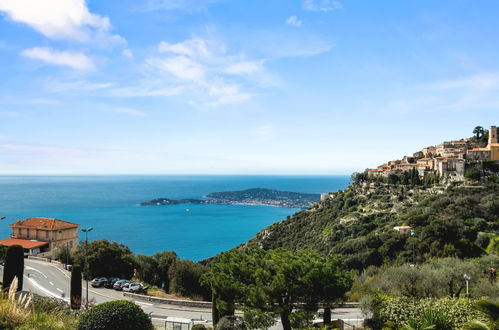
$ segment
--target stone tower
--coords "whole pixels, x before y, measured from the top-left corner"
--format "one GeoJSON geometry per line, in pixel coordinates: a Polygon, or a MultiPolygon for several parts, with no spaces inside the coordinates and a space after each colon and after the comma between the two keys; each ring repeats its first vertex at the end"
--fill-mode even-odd
{"type": "Polygon", "coordinates": [[[489,136],[488,145],[490,146],[492,144],[498,143],[498,127],[494,126],[491,126],[489,132],[489,136]]]}

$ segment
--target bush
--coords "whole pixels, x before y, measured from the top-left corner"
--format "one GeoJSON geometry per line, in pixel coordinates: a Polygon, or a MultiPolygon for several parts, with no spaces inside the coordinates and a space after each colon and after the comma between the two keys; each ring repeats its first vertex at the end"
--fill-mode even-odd
{"type": "Polygon", "coordinates": [[[245,330],[247,329],[244,322],[240,317],[232,316],[227,316],[220,319],[215,328],[215,330],[245,330]]]}
{"type": "Polygon", "coordinates": [[[146,313],[138,306],[132,302],[123,300],[117,300],[115,301],[105,302],[90,309],[83,314],[78,325],[78,330],[136,330],[140,329],[142,330],[153,329],[152,322],[146,313]]]}
{"type": "Polygon", "coordinates": [[[449,322],[451,329],[462,329],[466,323],[472,320],[478,320],[485,321],[486,317],[482,313],[478,311],[474,304],[473,300],[467,299],[453,299],[449,298],[441,299],[428,298],[424,299],[400,298],[392,298],[384,301],[378,315],[382,323],[390,321],[399,326],[407,323],[413,320],[422,320],[427,310],[432,310],[434,314],[444,314],[445,320],[449,322]]]}
{"type": "Polygon", "coordinates": [[[61,315],[68,315],[72,314],[70,307],[66,302],[60,299],[52,297],[46,297],[37,295],[33,297],[33,302],[36,312],[42,312],[61,315]]]}
{"type": "Polygon", "coordinates": [[[202,324],[196,324],[190,329],[193,330],[206,330],[207,328],[202,324]]]}

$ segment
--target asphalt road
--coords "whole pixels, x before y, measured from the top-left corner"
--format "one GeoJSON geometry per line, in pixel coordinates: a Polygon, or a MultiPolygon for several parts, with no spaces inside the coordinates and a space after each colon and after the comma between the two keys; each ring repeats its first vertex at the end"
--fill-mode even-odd
{"type": "MultiPolygon", "coordinates": [[[[70,273],[60,268],[56,264],[30,259],[25,259],[24,284],[24,289],[40,295],[59,298],[69,302],[70,289],[70,273]]],[[[101,288],[92,288],[89,282],[88,296],[90,304],[97,304],[113,300],[125,299],[133,301],[143,308],[146,313],[152,313],[154,323],[158,325],[163,324],[166,317],[183,318],[204,321],[211,324],[211,309],[196,308],[166,305],[162,304],[138,301],[128,297],[124,297],[122,292],[111,289],[101,288]]],[[[353,325],[358,325],[362,317],[359,309],[355,308],[340,308],[332,310],[333,319],[341,318],[353,325]]],[[[82,296],[86,297],[86,284],[84,280],[82,283],[82,296]]],[[[279,321],[271,330],[276,330],[283,329],[279,321]]]]}

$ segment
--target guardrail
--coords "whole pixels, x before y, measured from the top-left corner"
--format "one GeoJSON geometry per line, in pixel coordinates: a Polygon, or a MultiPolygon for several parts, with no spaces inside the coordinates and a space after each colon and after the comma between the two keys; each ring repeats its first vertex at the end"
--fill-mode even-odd
{"type": "Polygon", "coordinates": [[[149,296],[131,293],[123,292],[124,297],[130,297],[139,300],[164,304],[174,305],[179,306],[192,307],[208,309],[212,309],[212,303],[210,302],[201,301],[181,300],[172,299],[149,296]]]}

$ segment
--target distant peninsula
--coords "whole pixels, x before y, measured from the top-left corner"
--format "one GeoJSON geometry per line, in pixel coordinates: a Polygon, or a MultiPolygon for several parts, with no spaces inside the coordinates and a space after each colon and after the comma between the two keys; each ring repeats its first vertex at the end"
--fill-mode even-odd
{"type": "Polygon", "coordinates": [[[214,192],[204,196],[208,199],[178,199],[158,198],[145,202],[140,203],[141,206],[156,206],[167,205],[190,204],[208,204],[251,205],[260,205],[273,206],[287,208],[308,208],[314,203],[320,201],[320,194],[313,194],[292,192],[275,190],[263,188],[254,188],[250,189],[237,191],[214,192]]]}

